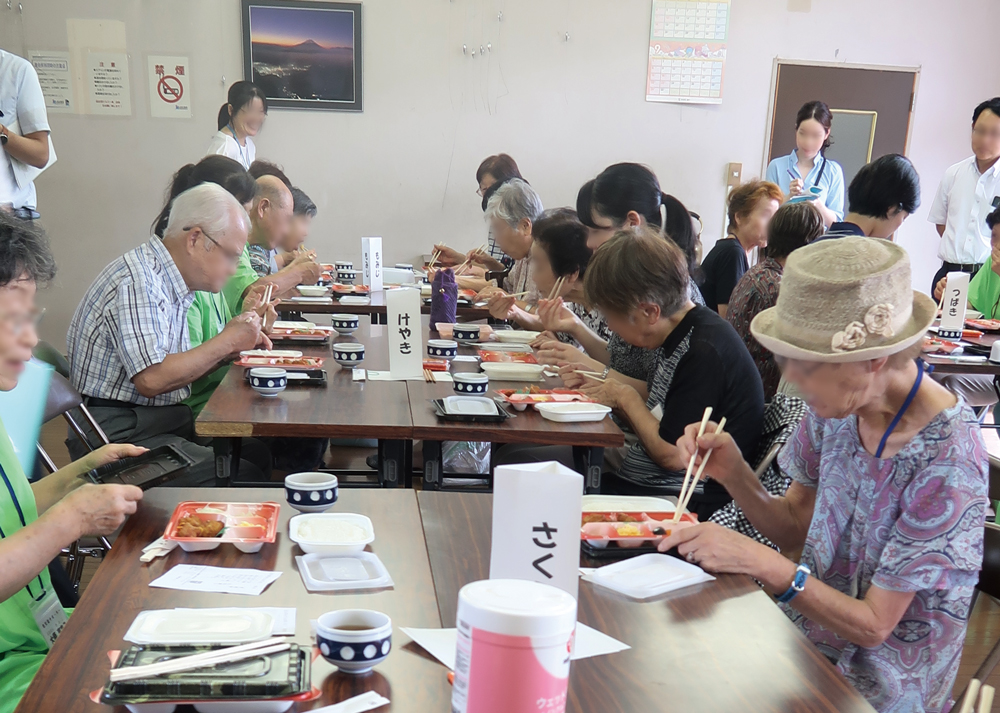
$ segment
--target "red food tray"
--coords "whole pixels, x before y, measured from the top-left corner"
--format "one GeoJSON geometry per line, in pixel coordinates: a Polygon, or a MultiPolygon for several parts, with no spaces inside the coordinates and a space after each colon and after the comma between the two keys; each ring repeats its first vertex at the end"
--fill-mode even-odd
{"type": "MultiPolygon", "coordinates": [[[[657,542],[671,534],[674,529],[689,527],[698,523],[697,516],[692,513],[683,514],[677,524],[672,522],[672,513],[656,513],[667,516],[662,520],[650,519],[648,514],[641,513],[642,519],[631,521],[590,522],[581,526],[581,540],[600,546],[614,545],[620,548],[639,547],[646,543],[657,542]],[[660,535],[653,531],[660,527],[666,532],[660,535]]],[[[585,513],[592,516],[598,513],[585,513]]],[[[614,515],[627,515],[624,513],[618,513],[614,515]]]]}
{"type": "Polygon", "coordinates": [[[325,360],[321,357],[300,357],[296,358],[288,357],[262,357],[244,356],[234,363],[236,366],[248,368],[259,367],[278,367],[293,370],[308,370],[321,368],[325,360]]]}
{"type": "Polygon", "coordinates": [[[530,405],[541,403],[553,403],[576,402],[595,403],[592,399],[581,392],[569,389],[533,390],[527,393],[523,391],[510,389],[501,389],[495,391],[509,403],[517,405],[521,404],[530,405]]]}
{"type": "Polygon", "coordinates": [[[276,538],[280,505],[274,502],[254,503],[237,503],[187,501],[177,505],[164,531],[164,539],[179,542],[185,551],[193,551],[213,549],[225,542],[236,544],[241,550],[250,552],[259,550],[261,545],[274,542],[276,538]],[[225,526],[216,537],[185,537],[177,534],[180,521],[188,517],[194,517],[205,522],[220,521],[225,526]]]}
{"type": "Polygon", "coordinates": [[[480,349],[479,352],[482,362],[491,363],[511,363],[538,364],[537,359],[533,353],[529,352],[492,351],[480,349]]]}
{"type": "Polygon", "coordinates": [[[927,337],[924,341],[922,352],[930,354],[951,354],[962,345],[956,342],[927,337]]]}
{"type": "Polygon", "coordinates": [[[966,319],[965,322],[967,326],[973,329],[988,332],[1000,332],[1000,320],[992,319],[966,319]]]}

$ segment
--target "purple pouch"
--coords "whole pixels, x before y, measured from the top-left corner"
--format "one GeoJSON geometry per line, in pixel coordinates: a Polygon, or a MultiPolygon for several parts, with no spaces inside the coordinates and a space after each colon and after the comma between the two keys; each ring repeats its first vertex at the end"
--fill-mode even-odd
{"type": "Polygon", "coordinates": [[[430,321],[432,330],[435,324],[452,324],[456,322],[457,312],[457,294],[458,290],[454,272],[450,269],[444,269],[436,272],[432,283],[430,321]]]}

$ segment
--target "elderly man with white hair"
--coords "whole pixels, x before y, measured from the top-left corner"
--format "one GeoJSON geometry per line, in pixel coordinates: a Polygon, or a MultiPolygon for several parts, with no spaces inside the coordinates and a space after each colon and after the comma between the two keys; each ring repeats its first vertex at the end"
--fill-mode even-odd
{"type": "MultiPolygon", "coordinates": [[[[192,349],[188,340],[187,313],[196,291],[219,292],[234,272],[247,240],[250,223],[245,210],[232,195],[218,185],[205,182],[176,197],[163,238],[154,237],[115,260],[103,270],[85,294],[72,319],[67,338],[72,380],[111,442],[128,442],[152,448],[171,443],[197,461],[172,485],[214,485],[215,469],[213,448],[195,443],[191,408],[181,403],[189,395],[191,382],[261,341],[269,345],[256,312],[237,314],[217,336],[192,349]]],[[[245,461],[240,464],[241,478],[254,480],[266,477],[259,467],[245,461]]],[[[83,452],[82,445],[74,438],[68,444],[75,458],[83,452]]]]}

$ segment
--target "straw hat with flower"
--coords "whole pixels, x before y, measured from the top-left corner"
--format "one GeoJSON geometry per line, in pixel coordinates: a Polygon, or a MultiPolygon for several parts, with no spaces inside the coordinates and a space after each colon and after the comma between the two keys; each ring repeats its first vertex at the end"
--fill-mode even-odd
{"type": "Polygon", "coordinates": [[[906,251],[894,243],[881,239],[851,237],[819,241],[794,251],[785,265],[776,306],[760,312],[751,322],[751,332],[763,346],[778,356],[816,362],[854,362],[879,358],[902,351],[924,337],[936,314],[936,305],[930,297],[912,289],[910,261],[906,251]]]}

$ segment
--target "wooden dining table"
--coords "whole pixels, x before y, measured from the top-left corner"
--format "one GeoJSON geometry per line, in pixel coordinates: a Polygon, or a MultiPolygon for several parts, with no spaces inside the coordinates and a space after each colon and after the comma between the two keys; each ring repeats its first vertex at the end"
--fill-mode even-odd
{"type": "MultiPolygon", "coordinates": [[[[958,374],[996,376],[1000,375],[1000,364],[995,364],[989,361],[972,364],[944,356],[936,356],[932,354],[924,354],[922,358],[925,362],[934,366],[935,374],[958,374]]],[[[1000,338],[1000,333],[985,333],[980,337],[964,338],[960,341],[991,349],[993,344],[1000,338]]],[[[930,332],[927,336],[936,337],[936,333],[930,332]]]]}
{"type": "MultiPolygon", "coordinates": [[[[178,549],[146,565],[138,561],[143,547],[160,536],[175,506],[184,500],[258,502],[270,500],[276,491],[264,489],[156,489],[146,493],[137,513],[128,520],[18,706],[16,713],[71,713],[101,710],[88,697],[106,683],[110,666],[108,652],[129,647],[122,637],[141,610],[181,607],[296,607],[296,643],[310,645],[310,621],[331,610],[360,607],[385,612],[394,624],[392,653],[367,676],[344,675],[320,657],[312,667],[312,682],[323,693],[320,700],[298,706],[297,711],[331,704],[372,689],[391,700],[391,712],[447,713],[451,696],[446,669],[397,629],[454,627],[458,590],[466,583],[488,577],[493,498],[486,494],[374,490],[342,490],[334,512],[358,512],[371,518],[377,538],[368,548],[384,562],[394,582],[393,588],[366,593],[311,594],[305,589],[294,563],[299,550],[287,537],[288,521],[296,513],[282,501],[278,539],[255,554],[241,554],[228,543],[208,552],[186,553],[178,549]],[[181,563],[281,571],[282,575],[258,597],[151,589],[149,582],[181,563]]],[[[579,620],[631,646],[623,652],[576,661],[571,668],[567,710],[576,713],[655,711],[773,713],[871,713],[872,708],[748,577],[718,575],[718,579],[640,603],[580,582],[579,620]]]]}

